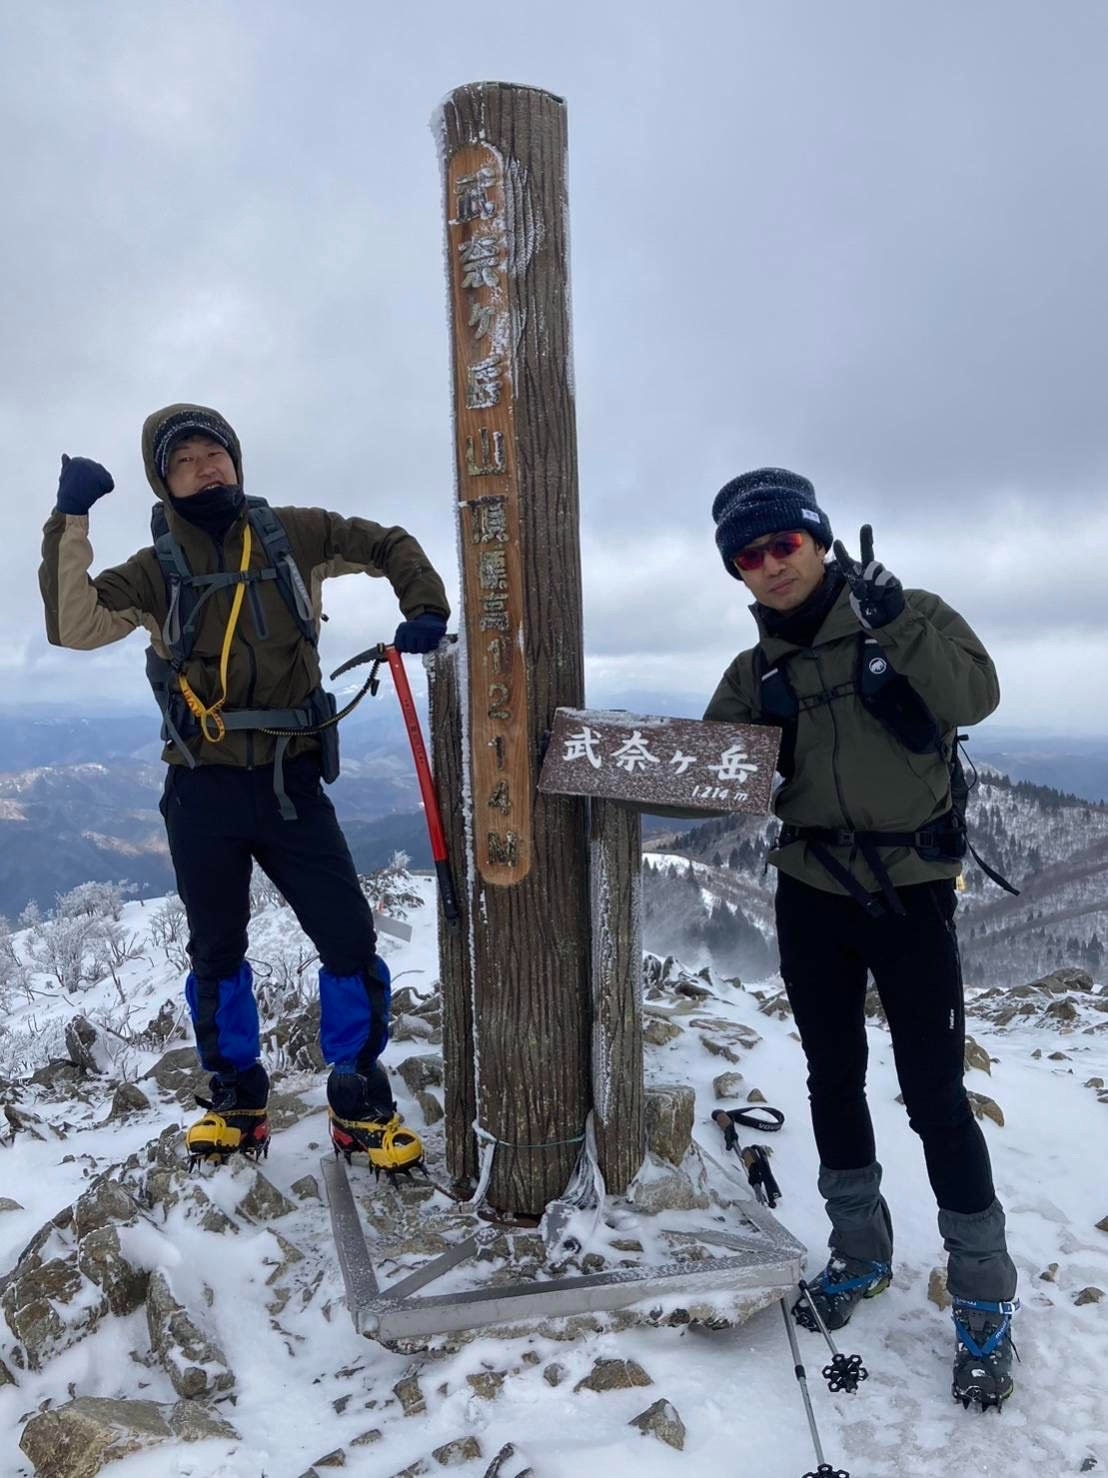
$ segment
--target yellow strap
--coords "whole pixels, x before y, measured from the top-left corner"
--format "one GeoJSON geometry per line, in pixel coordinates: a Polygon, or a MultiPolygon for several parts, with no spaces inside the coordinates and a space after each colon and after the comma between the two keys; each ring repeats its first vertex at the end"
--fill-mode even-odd
{"type": "MultiPolygon", "coordinates": [[[[205,707],[198,698],[182,673],[178,675],[179,687],[191,712],[198,721],[204,738],[211,743],[219,743],[225,738],[226,729],[219,712],[226,704],[229,659],[232,641],[244,600],[245,582],[240,582],[236,587],[224,636],[220,662],[221,695],[211,706],[205,707]]],[[[242,558],[239,573],[245,573],[249,570],[252,544],[250,525],[248,521],[244,526],[242,558]]]]}

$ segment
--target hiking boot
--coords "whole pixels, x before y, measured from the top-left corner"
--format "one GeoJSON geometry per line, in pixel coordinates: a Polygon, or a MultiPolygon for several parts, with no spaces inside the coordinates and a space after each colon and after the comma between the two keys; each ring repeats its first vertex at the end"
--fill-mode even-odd
{"type": "Polygon", "coordinates": [[[217,1074],[210,1079],[212,1098],[206,1099],[197,1094],[197,1101],[206,1111],[203,1117],[186,1131],[185,1140],[190,1159],[190,1168],[203,1160],[221,1164],[234,1153],[243,1153],[255,1159],[268,1156],[269,1136],[267,1109],[269,1082],[265,1069],[258,1063],[243,1071],[217,1074]]]}
{"type": "MultiPolygon", "coordinates": [[[[892,1278],[891,1266],[884,1262],[860,1260],[833,1254],[816,1280],[808,1284],[808,1292],[828,1330],[838,1330],[848,1323],[856,1306],[861,1300],[875,1297],[888,1287],[892,1278]]],[[[819,1328],[806,1296],[802,1296],[793,1307],[793,1315],[798,1325],[817,1333],[819,1328]]]]}
{"type": "Polygon", "coordinates": [[[338,1063],[330,1074],[327,1087],[331,1141],[336,1155],[342,1153],[349,1164],[354,1153],[365,1153],[377,1179],[383,1171],[391,1178],[401,1173],[410,1174],[413,1169],[423,1169],[423,1147],[418,1135],[401,1123],[385,1070],[377,1063],[363,1073],[355,1064],[338,1063]]]}
{"type": "Polygon", "coordinates": [[[1019,1307],[1019,1301],[973,1301],[954,1298],[952,1310],[956,1335],[956,1347],[953,1370],[952,1395],[968,1409],[972,1403],[984,1411],[991,1407],[998,1409],[1013,1391],[1012,1365],[1013,1355],[1018,1356],[1011,1338],[1011,1317],[1019,1307]]]}

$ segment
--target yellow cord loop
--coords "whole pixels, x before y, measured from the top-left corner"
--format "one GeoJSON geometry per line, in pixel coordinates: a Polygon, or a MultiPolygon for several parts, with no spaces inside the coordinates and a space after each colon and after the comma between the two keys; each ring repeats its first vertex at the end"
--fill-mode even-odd
{"type": "MultiPolygon", "coordinates": [[[[198,722],[203,736],[210,743],[220,743],[225,738],[226,728],[219,711],[226,705],[229,660],[232,641],[244,600],[245,582],[240,582],[236,587],[221,651],[220,666],[221,695],[212,705],[205,707],[198,698],[182,673],[178,674],[179,687],[188,707],[198,722]]],[[[239,574],[248,573],[251,556],[251,529],[248,521],[244,527],[243,550],[239,574]]]]}

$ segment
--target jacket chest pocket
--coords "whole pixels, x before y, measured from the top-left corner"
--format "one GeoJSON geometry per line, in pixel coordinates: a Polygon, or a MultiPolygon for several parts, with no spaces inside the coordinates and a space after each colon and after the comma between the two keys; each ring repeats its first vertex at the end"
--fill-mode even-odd
{"type": "Polygon", "coordinates": [[[950,793],[950,775],[948,767],[937,752],[917,753],[900,746],[907,764],[919,781],[926,787],[935,803],[948,802],[950,793]]]}
{"type": "Polygon", "coordinates": [[[247,603],[253,624],[253,634],[260,641],[266,641],[269,636],[269,624],[266,618],[261,590],[261,581],[252,581],[247,589],[247,603]]]}

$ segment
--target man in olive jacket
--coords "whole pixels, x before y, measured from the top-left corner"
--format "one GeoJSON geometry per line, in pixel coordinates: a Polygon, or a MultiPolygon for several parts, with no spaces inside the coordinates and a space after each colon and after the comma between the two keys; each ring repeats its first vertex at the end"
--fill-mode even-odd
{"type": "MultiPolygon", "coordinates": [[[[783,469],[767,468],[739,476],[721,490],[712,508],[724,568],[752,591],[759,642],[731,662],[707,708],[706,719],[781,726],[781,783],[773,806],[783,828],[769,860],[777,869],[776,922],[783,979],[807,1058],[812,1119],[821,1162],[819,1182],[831,1222],[831,1257],[814,1290],[820,1311],[831,1328],[845,1325],[859,1300],[881,1292],[892,1278],[892,1231],[865,1093],[867,1049],[864,1002],[871,972],[889,1023],[897,1070],[911,1126],[921,1138],[946,1249],[957,1336],[953,1394],[966,1403],[999,1404],[1012,1390],[1009,1328],[1017,1276],[1006,1249],[1004,1213],[995,1195],[987,1146],[965,1094],[963,989],[954,918],[965,837],[951,798],[951,760],[958,727],[983,720],[1000,701],[996,672],[986,650],[964,620],[935,594],[906,589],[873,558],[871,531],[863,528],[861,562],[854,562],[839,543],[831,562],[832,529],[809,481],[783,469]]],[[[795,1310],[801,1322],[815,1323],[803,1302],[795,1310]]]]}
{"type": "Polygon", "coordinates": [[[321,617],[321,583],[328,576],[360,572],[389,579],[404,615],[394,640],[399,651],[430,652],[444,636],[449,608],[442,582],[416,540],[404,530],[311,507],[275,508],[281,552],[276,560],[244,492],[240,440],[222,414],[203,406],[179,403],[153,413],[143,426],[142,451],[148,480],[165,513],[154,518],[166,537],[90,580],[89,509],[115,486],[108,471],[89,459],[64,457],[56,507],[45,525],[40,579],[50,643],[79,650],[99,648],[145,626],[151,641],[146,664],[165,718],[167,775],[161,808],[190,933],[187,996],[202,1064],[212,1075],[211,1112],[186,1135],[193,1154],[266,1150],[268,1079],[260,1061],[259,1024],[247,954],[250,874],[255,861],[275,883],[320,953],[321,1045],[332,1070],[328,1083],[333,1138],[340,1147],[379,1150],[394,1111],[387,1075],[377,1062],[388,1036],[389,973],[376,951],[372,915],[320,776],[332,780],[338,767],[333,726],[318,726],[333,710],[323,689],[315,642],[321,617]],[[183,566],[184,583],[168,578],[158,550],[183,566]],[[264,732],[263,726],[293,730],[291,737],[264,732]]]}

